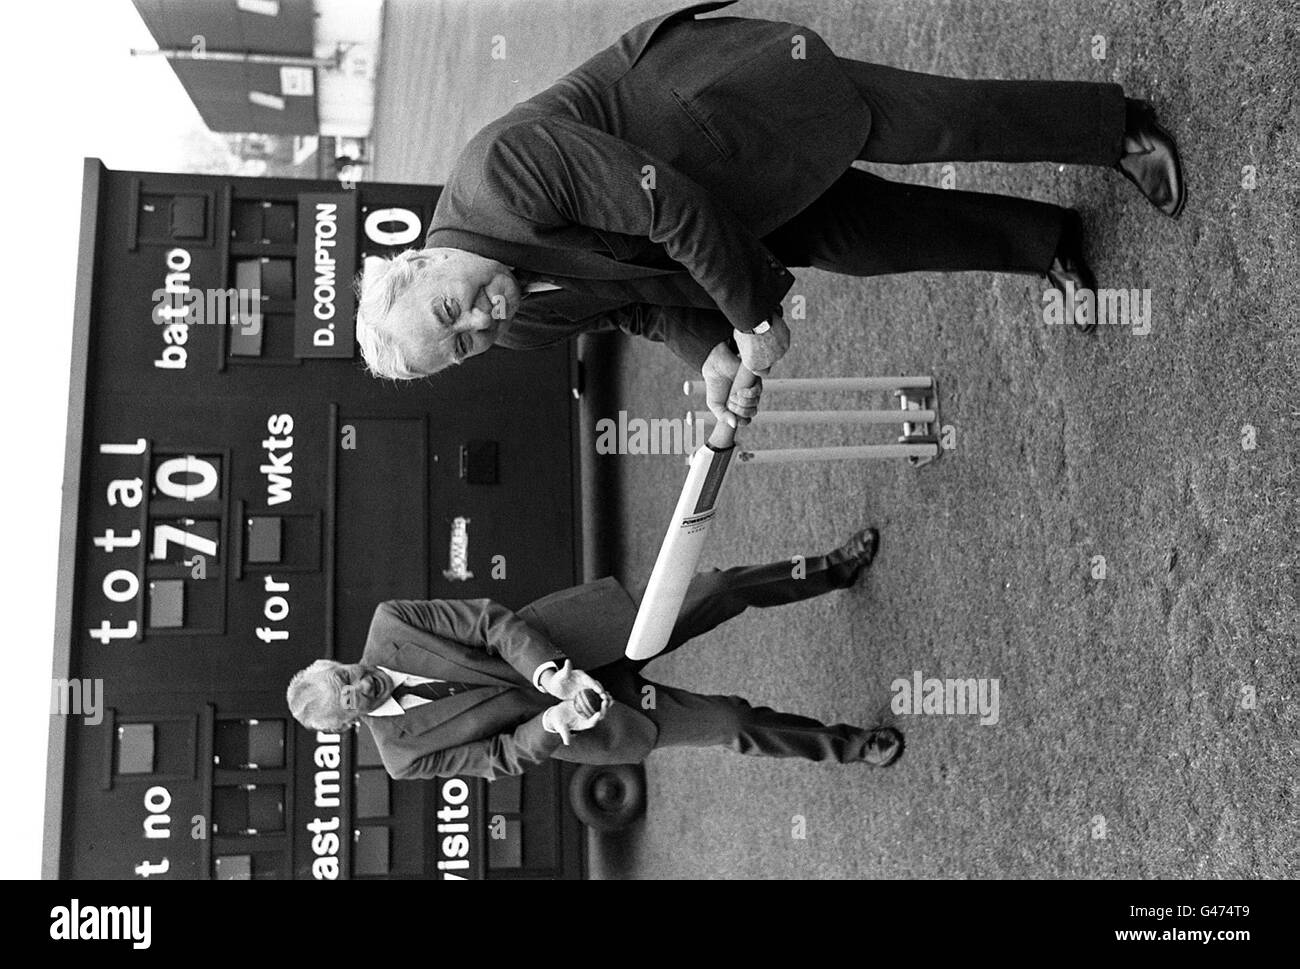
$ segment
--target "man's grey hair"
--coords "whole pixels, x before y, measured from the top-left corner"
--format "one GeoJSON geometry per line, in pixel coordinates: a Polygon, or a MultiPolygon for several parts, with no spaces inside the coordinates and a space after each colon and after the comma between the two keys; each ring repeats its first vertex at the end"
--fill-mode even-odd
{"type": "Polygon", "coordinates": [[[329,716],[322,711],[323,700],[316,676],[321,670],[331,668],[337,664],[333,660],[321,659],[294,674],[287,688],[286,697],[289,709],[296,721],[309,730],[329,732],[337,732],[348,727],[358,719],[359,715],[340,719],[329,716]]]}
{"type": "Polygon", "coordinates": [[[421,249],[408,249],[391,258],[370,257],[355,282],[358,304],[356,326],[356,339],[369,372],[376,377],[393,380],[417,379],[428,375],[411,371],[402,350],[384,324],[393,304],[410,285],[427,260],[421,249]]]}

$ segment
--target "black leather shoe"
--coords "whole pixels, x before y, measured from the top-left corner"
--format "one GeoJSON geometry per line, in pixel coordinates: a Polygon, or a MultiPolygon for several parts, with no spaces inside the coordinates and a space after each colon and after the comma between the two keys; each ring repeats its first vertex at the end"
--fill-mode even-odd
{"type": "Polygon", "coordinates": [[[878,550],[880,541],[879,532],[873,528],[866,528],[853,535],[840,547],[828,554],[830,568],[836,579],[837,587],[848,588],[855,584],[861,572],[870,566],[878,550]]]}
{"type": "Polygon", "coordinates": [[[890,727],[878,727],[870,731],[863,750],[862,761],[876,767],[889,767],[901,757],[904,747],[903,735],[897,729],[890,727]]]}
{"type": "Polygon", "coordinates": [[[1172,136],[1158,124],[1152,105],[1145,101],[1126,98],[1126,127],[1123,146],[1124,154],[1114,166],[1134,184],[1153,205],[1172,218],[1178,218],[1186,201],[1186,193],[1179,154],[1172,136]]]}
{"type": "MultiPolygon", "coordinates": [[[[1083,288],[1096,293],[1096,283],[1095,276],[1083,257],[1083,237],[1082,222],[1077,210],[1067,210],[1066,222],[1051,265],[1047,271],[1047,277],[1052,286],[1070,299],[1083,288]],[[1072,290],[1066,287],[1067,282],[1073,286],[1072,290]]],[[[1081,322],[1075,312],[1075,305],[1065,307],[1077,331],[1087,334],[1096,328],[1096,320],[1087,317],[1081,322]]]]}

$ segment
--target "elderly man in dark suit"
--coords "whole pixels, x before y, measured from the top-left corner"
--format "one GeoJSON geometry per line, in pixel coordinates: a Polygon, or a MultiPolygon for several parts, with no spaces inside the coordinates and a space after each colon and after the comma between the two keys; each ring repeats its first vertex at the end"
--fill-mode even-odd
{"type": "MultiPolygon", "coordinates": [[[[794,280],[787,267],[812,266],[857,276],[926,270],[987,270],[1044,275],[1056,287],[1095,288],[1083,255],[1081,222],[1074,210],[1023,199],[894,183],[852,168],[851,162],[1044,161],[1117,167],[1162,211],[1177,217],[1186,198],[1175,146],[1145,102],[1129,100],[1116,84],[1057,81],[981,81],[937,77],[836,57],[816,33],[799,25],[733,17],[694,18],[735,0],[697,5],[641,24],[542,93],[518,105],[474,136],[459,158],[435,210],[424,248],[366,267],[358,316],[357,338],[371,371],[384,378],[410,378],[429,374],[497,345],[518,349],[545,346],[584,331],[618,329],[664,342],[706,378],[710,408],[734,425],[725,405],[739,362],[762,374],[785,352],[789,341],[780,303],[794,280]]],[[[730,403],[749,417],[754,398],[739,393],[730,403]]]]}
{"type": "MultiPolygon", "coordinates": [[[[514,612],[488,599],[385,602],[377,609],[360,663],[348,665],[322,660],[295,675],[286,694],[291,712],[308,729],[337,730],[359,719],[367,723],[389,775],[399,779],[465,775],[488,777],[519,773],[549,758],[592,764],[640,762],[653,749],[671,746],[723,746],[743,754],[887,766],[902,753],[902,735],[894,728],[823,724],[813,719],[752,706],[738,696],[707,696],[650,682],[640,675],[647,661],[629,661],[622,656],[637,611],[630,596],[614,579],[607,579],[555,593],[514,612]],[[582,689],[593,689],[603,697],[600,709],[589,715],[575,700],[582,689]]],[[[874,530],[863,530],[834,552],[804,560],[699,573],[694,578],[666,653],[752,606],[771,607],[852,586],[874,557],[879,538],[874,530]]]]}

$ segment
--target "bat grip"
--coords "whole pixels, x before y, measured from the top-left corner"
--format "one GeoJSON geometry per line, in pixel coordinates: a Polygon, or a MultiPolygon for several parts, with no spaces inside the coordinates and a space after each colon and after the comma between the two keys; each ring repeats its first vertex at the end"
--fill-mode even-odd
{"type": "MultiPolygon", "coordinates": [[[[724,421],[718,421],[710,435],[707,445],[715,450],[724,450],[733,447],[737,430],[729,425],[724,421]]],[[[742,364],[739,369],[732,385],[732,391],[745,389],[754,385],[759,382],[759,377],[742,364]]]]}

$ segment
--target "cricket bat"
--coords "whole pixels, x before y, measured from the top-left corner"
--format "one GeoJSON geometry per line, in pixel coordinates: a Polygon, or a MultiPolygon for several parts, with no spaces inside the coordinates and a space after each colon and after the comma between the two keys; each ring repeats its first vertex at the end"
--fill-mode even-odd
{"type": "MultiPolygon", "coordinates": [[[[649,659],[664,650],[678,618],[689,583],[693,577],[714,516],[718,498],[734,451],[736,430],[724,422],[718,422],[707,441],[693,456],[688,474],[636,616],[625,652],[628,658],[638,660],[649,659]]],[[[758,377],[742,365],[733,384],[733,389],[745,389],[757,382],[758,377]]]]}

